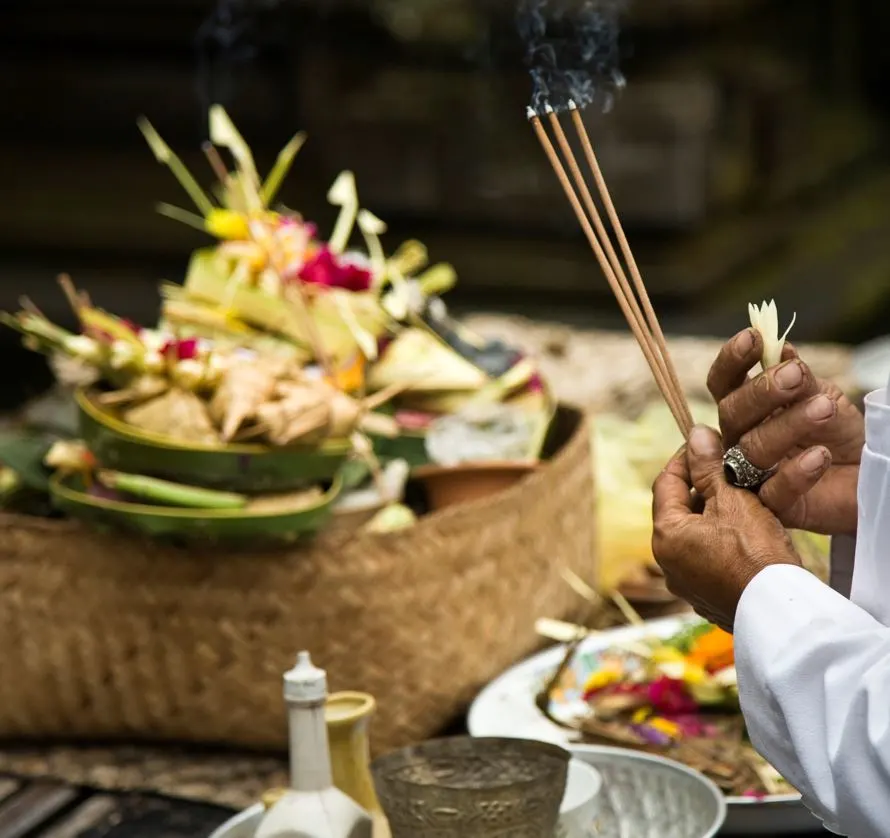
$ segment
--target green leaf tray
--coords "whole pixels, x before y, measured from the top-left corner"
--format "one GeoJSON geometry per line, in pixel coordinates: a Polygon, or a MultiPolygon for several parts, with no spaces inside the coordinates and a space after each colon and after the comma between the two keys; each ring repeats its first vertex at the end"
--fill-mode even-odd
{"type": "Polygon", "coordinates": [[[348,440],[334,440],[315,446],[274,447],[248,444],[206,445],[179,442],[164,436],[141,431],[125,423],[100,405],[90,391],[80,390],[75,397],[79,413],[80,435],[103,467],[130,473],[142,474],[205,487],[245,493],[269,493],[284,492],[333,479],[352,451],[348,440]]]}
{"type": "Polygon", "coordinates": [[[110,499],[89,494],[80,476],[61,477],[57,475],[50,480],[50,493],[56,507],[67,514],[102,528],[130,530],[152,538],[188,542],[248,542],[252,545],[263,544],[290,544],[312,535],[325,526],[333,512],[333,505],[341,490],[339,477],[317,502],[308,506],[303,504],[292,510],[269,511],[200,509],[163,506],[110,499]]]}

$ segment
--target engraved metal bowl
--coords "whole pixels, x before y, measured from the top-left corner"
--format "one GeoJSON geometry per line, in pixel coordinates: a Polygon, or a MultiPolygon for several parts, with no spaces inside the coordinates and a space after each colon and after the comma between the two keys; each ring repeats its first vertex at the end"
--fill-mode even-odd
{"type": "Polygon", "coordinates": [[[399,750],[376,760],[372,766],[378,797],[389,822],[392,838],[421,838],[426,835],[441,838],[477,838],[494,835],[516,838],[553,838],[566,785],[570,754],[559,746],[517,739],[454,737],[436,740],[399,750]]]}
{"type": "Polygon", "coordinates": [[[719,788],[702,774],[679,763],[661,757],[618,748],[579,745],[571,747],[572,757],[595,767],[602,777],[603,787],[600,796],[598,813],[590,831],[591,836],[600,838],[713,838],[723,826],[727,813],[727,804],[719,788]]]}

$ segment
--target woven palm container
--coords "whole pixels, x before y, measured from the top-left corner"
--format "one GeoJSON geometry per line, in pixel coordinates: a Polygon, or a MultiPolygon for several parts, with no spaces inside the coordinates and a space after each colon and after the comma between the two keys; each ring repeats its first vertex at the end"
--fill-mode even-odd
{"type": "Polygon", "coordinates": [[[282,551],[229,553],[178,548],[112,533],[100,533],[74,522],[0,515],[0,639],[4,671],[0,681],[0,737],[115,738],[201,742],[282,749],[287,739],[280,678],[302,648],[330,673],[331,688],[370,691],[380,704],[373,725],[377,752],[427,739],[456,717],[486,682],[538,645],[533,625],[537,617],[574,618],[583,607],[561,576],[566,567],[588,580],[594,578],[593,490],[588,427],[580,413],[561,408],[554,430],[556,452],[544,467],[503,493],[425,516],[410,530],[378,535],[327,532],[310,543],[282,551]]]}

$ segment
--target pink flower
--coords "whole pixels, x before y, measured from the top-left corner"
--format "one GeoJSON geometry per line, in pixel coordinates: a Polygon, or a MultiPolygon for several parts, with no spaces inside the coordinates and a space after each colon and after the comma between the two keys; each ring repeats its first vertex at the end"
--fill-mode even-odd
{"type": "Polygon", "coordinates": [[[309,284],[332,288],[339,288],[355,292],[367,291],[371,287],[372,277],[370,272],[354,264],[339,261],[326,245],[320,249],[313,257],[302,266],[298,274],[299,279],[309,284]]]}
{"type": "Polygon", "coordinates": [[[702,737],[713,737],[717,732],[713,725],[706,724],[700,716],[696,715],[684,715],[671,716],[671,721],[676,724],[684,736],[697,738],[702,737]]]}
{"type": "Polygon", "coordinates": [[[188,338],[186,339],[170,341],[162,347],[161,355],[173,355],[177,361],[192,360],[198,357],[199,351],[199,341],[195,338],[188,338]]]}
{"type": "Polygon", "coordinates": [[[313,239],[317,236],[318,228],[315,223],[304,221],[300,215],[285,215],[279,217],[278,222],[279,227],[286,228],[290,228],[299,227],[302,233],[304,233],[307,239],[313,239]]]}
{"type": "Polygon", "coordinates": [[[425,430],[431,425],[435,418],[433,414],[418,411],[404,410],[400,410],[395,413],[395,418],[398,425],[405,430],[425,430]]]}
{"type": "Polygon", "coordinates": [[[683,682],[665,677],[661,677],[648,686],[649,701],[655,710],[663,714],[674,715],[694,714],[698,708],[696,703],[686,691],[683,682]]]}

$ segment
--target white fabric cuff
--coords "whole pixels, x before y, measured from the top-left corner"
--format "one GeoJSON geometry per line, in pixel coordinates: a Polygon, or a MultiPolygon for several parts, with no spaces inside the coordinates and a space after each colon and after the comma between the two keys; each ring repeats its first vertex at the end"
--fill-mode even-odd
{"type": "Polygon", "coordinates": [[[736,613],[734,629],[737,640],[736,646],[748,660],[744,662],[754,670],[763,672],[774,658],[781,654],[786,642],[790,642],[816,618],[822,621],[838,618],[850,629],[872,629],[875,624],[871,616],[799,566],[788,564],[767,566],[751,581],[743,593],[736,613]]]}
{"type": "Polygon", "coordinates": [[[849,603],[810,573],[798,565],[788,564],[777,564],[768,566],[759,572],[745,589],[739,603],[735,620],[735,631],[741,630],[748,635],[760,634],[767,640],[775,642],[777,627],[782,626],[782,635],[790,635],[806,624],[816,611],[820,613],[822,597],[835,598],[848,605],[849,603]]]}

